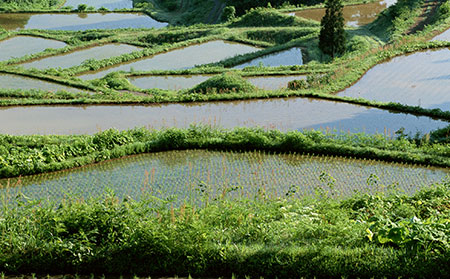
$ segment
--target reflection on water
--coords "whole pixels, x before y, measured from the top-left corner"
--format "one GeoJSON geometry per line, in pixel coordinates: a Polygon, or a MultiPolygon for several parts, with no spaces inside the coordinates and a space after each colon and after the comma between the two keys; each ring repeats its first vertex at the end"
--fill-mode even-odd
{"type": "Polygon", "coordinates": [[[301,48],[294,48],[287,50],[267,55],[257,58],[243,64],[238,65],[233,68],[242,68],[250,66],[258,66],[260,65],[268,67],[282,66],[301,65],[303,64],[301,48]]]}
{"type": "MultiPolygon", "coordinates": [[[[191,88],[212,77],[211,75],[195,75],[191,76],[187,75],[178,75],[176,76],[153,76],[131,77],[129,79],[132,84],[139,88],[146,89],[150,89],[155,88],[167,90],[178,90],[191,88]]],[[[269,76],[247,77],[243,77],[260,89],[270,90],[274,90],[286,88],[289,81],[296,80],[305,79],[306,76],[301,75],[293,76],[269,76]]]]}
{"type": "MultiPolygon", "coordinates": [[[[412,193],[424,186],[440,181],[450,174],[449,169],[407,166],[398,164],[387,164],[380,162],[338,158],[316,157],[292,154],[269,154],[258,152],[248,152],[244,153],[190,150],[153,153],[128,157],[70,170],[21,178],[21,187],[1,189],[0,193],[8,192],[9,197],[16,197],[20,191],[30,198],[57,201],[68,195],[88,198],[101,196],[107,189],[112,190],[121,198],[129,196],[137,200],[147,194],[164,198],[175,196],[178,203],[183,201],[200,202],[200,185],[206,185],[206,192],[211,198],[219,196],[227,189],[231,190],[227,196],[242,197],[254,197],[261,194],[262,189],[268,197],[285,197],[289,190],[295,191],[295,196],[310,195],[320,188],[326,191],[330,191],[325,182],[320,181],[319,177],[324,171],[336,179],[334,190],[338,196],[347,196],[357,192],[375,192],[389,190],[379,185],[387,186],[398,183],[396,188],[407,193],[412,193]],[[367,179],[372,173],[378,177],[378,185],[368,187],[367,179]]],[[[7,185],[8,180],[2,179],[0,185],[7,185]]],[[[15,184],[18,179],[12,179],[9,184],[15,184]]]]}
{"type": "MultiPolygon", "coordinates": [[[[54,91],[63,90],[69,92],[84,92],[79,89],[66,86],[55,83],[48,82],[36,79],[26,77],[18,76],[7,74],[0,74],[0,89],[15,89],[30,90],[32,89],[48,91],[54,91]]],[[[7,119],[6,117],[1,119],[7,119]]]]}
{"type": "Polygon", "coordinates": [[[29,55],[44,51],[46,49],[51,48],[55,49],[65,47],[66,45],[64,42],[36,37],[24,36],[17,36],[6,40],[0,41],[0,60],[8,60],[12,58],[18,58],[27,55],[29,55]]]}
{"type": "Polygon", "coordinates": [[[431,40],[433,41],[450,41],[450,29],[447,29],[447,30],[440,34],[436,36],[431,40]]]}
{"type": "Polygon", "coordinates": [[[257,51],[259,49],[255,47],[238,43],[234,43],[217,40],[173,50],[165,53],[155,55],[151,57],[142,59],[141,60],[119,65],[101,71],[80,76],[83,79],[89,79],[100,78],[111,72],[118,71],[129,71],[133,69],[137,71],[164,70],[168,70],[190,68],[198,65],[217,62],[226,58],[257,51]]]}
{"type": "Polygon", "coordinates": [[[427,133],[433,130],[447,126],[447,122],[439,121],[426,117],[418,117],[406,114],[392,113],[383,110],[341,103],[304,98],[293,98],[289,99],[279,99],[205,103],[152,105],[153,106],[91,106],[85,107],[75,106],[53,107],[47,106],[0,108],[0,119],[9,119],[0,123],[0,134],[77,134],[92,133],[111,128],[122,130],[143,126],[152,128],[173,127],[187,127],[193,123],[200,123],[228,128],[244,126],[249,127],[261,126],[271,129],[290,130],[298,130],[308,128],[318,128],[347,132],[385,133],[392,134],[403,127],[406,133],[427,133]]]}
{"type": "Polygon", "coordinates": [[[133,4],[132,0],[66,0],[64,6],[71,6],[75,8],[79,6],[78,5],[82,4],[86,4],[89,6],[97,8],[97,9],[102,7],[106,8],[110,10],[119,9],[129,9],[133,8],[133,4]]]}
{"type": "Polygon", "coordinates": [[[442,50],[421,52],[395,58],[385,63],[377,65],[371,69],[354,85],[340,93],[340,95],[386,102],[396,102],[416,106],[421,106],[427,108],[439,108],[446,111],[450,110],[450,49],[440,49],[442,50]]]}
{"type": "Polygon", "coordinates": [[[89,59],[94,59],[99,60],[109,58],[115,56],[119,56],[123,54],[129,53],[141,50],[141,48],[129,45],[123,44],[106,44],[108,45],[99,46],[78,51],[66,54],[39,59],[32,62],[22,64],[20,65],[27,69],[32,68],[42,69],[53,68],[67,68],[75,66],[80,65],[85,61],[89,59]]]}
{"type": "MultiPolygon", "coordinates": [[[[378,14],[389,6],[393,5],[397,1],[378,1],[364,4],[352,5],[348,5],[344,6],[343,11],[344,20],[346,25],[355,27],[364,25],[370,23],[375,20],[378,14]]],[[[319,8],[317,9],[309,9],[295,12],[291,13],[293,15],[313,20],[320,21],[325,14],[325,8],[319,8]]]]}
{"type": "Polygon", "coordinates": [[[103,13],[65,14],[37,14],[26,13],[22,14],[0,14],[0,27],[4,28],[7,30],[30,29],[63,30],[71,30],[75,31],[79,30],[100,29],[136,28],[161,28],[167,26],[167,23],[161,23],[142,13],[103,13]]]}

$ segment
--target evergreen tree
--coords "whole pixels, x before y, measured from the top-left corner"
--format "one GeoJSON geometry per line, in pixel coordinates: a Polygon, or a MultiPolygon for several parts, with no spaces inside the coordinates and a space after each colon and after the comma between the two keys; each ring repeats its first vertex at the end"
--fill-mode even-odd
{"type": "Polygon", "coordinates": [[[342,11],[343,7],[341,0],[326,0],[325,5],[326,9],[326,13],[321,22],[321,28],[319,36],[319,47],[322,51],[324,53],[334,57],[338,55],[345,53],[346,35],[344,28],[344,19],[342,11]]]}

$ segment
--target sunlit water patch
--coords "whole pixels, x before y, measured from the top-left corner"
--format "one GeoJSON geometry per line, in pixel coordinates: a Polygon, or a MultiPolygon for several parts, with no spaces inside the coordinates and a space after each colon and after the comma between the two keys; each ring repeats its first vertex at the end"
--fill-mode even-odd
{"type": "Polygon", "coordinates": [[[17,58],[41,52],[47,49],[56,49],[65,47],[66,45],[64,42],[36,37],[26,36],[17,36],[1,41],[0,42],[0,60],[8,60],[12,58],[17,58]]]}
{"type": "Polygon", "coordinates": [[[249,198],[298,196],[322,194],[339,197],[347,196],[359,192],[368,192],[372,193],[389,191],[394,189],[401,193],[412,193],[423,187],[440,181],[450,174],[449,169],[417,167],[409,165],[389,164],[375,161],[301,155],[295,154],[269,154],[261,152],[224,152],[197,150],[152,153],[118,159],[70,170],[20,178],[20,182],[16,179],[0,180],[1,185],[21,185],[19,186],[0,189],[1,194],[14,198],[21,193],[28,198],[57,201],[67,196],[88,198],[101,196],[105,192],[113,192],[120,198],[129,197],[140,199],[149,195],[165,199],[172,198],[179,203],[184,201],[195,203],[209,199],[224,197],[244,197],[249,198]]]}
{"type": "MultiPolygon", "coordinates": [[[[167,90],[178,90],[191,88],[212,77],[211,75],[175,75],[170,76],[152,76],[130,77],[128,78],[132,84],[139,88],[146,89],[150,89],[155,88],[167,90]]],[[[300,75],[296,75],[292,76],[267,76],[243,77],[260,89],[273,90],[287,88],[288,82],[294,80],[306,79],[306,76],[300,75]]]]}
{"type": "Polygon", "coordinates": [[[159,22],[144,14],[140,13],[91,13],[69,14],[40,14],[22,13],[20,14],[0,14],[0,27],[4,28],[7,30],[32,29],[59,30],[69,30],[74,31],[94,29],[107,29],[130,28],[161,28],[167,26],[167,23],[159,22]]]}
{"type": "Polygon", "coordinates": [[[141,48],[125,44],[106,44],[108,45],[99,46],[77,51],[71,53],[39,59],[32,62],[22,64],[20,65],[27,69],[32,68],[43,69],[52,68],[67,68],[75,66],[80,65],[85,61],[90,59],[94,59],[99,60],[121,55],[132,52],[141,50],[141,48]]]}
{"type": "MultiPolygon", "coordinates": [[[[388,7],[396,3],[396,1],[375,1],[375,2],[353,5],[348,5],[344,6],[343,11],[344,20],[346,25],[355,27],[365,25],[372,22],[377,18],[378,14],[388,7]]],[[[318,21],[322,21],[321,20],[325,14],[326,8],[318,8],[316,9],[308,9],[294,12],[289,14],[301,17],[318,21]]]]}
{"type": "MultiPolygon", "coordinates": [[[[0,74],[0,89],[12,89],[31,90],[33,89],[40,90],[56,92],[57,91],[64,91],[76,93],[81,92],[86,92],[82,90],[75,88],[62,85],[55,83],[44,81],[37,79],[20,76],[7,74],[0,74]]],[[[1,119],[7,119],[6,117],[1,119]]]]}
{"type": "Polygon", "coordinates": [[[145,106],[55,106],[15,107],[0,108],[0,119],[9,119],[0,123],[0,133],[7,134],[77,134],[92,133],[111,128],[122,130],[143,126],[151,128],[174,127],[187,127],[193,123],[197,123],[228,128],[239,127],[253,127],[257,126],[286,131],[291,130],[299,130],[307,128],[325,129],[331,132],[357,132],[393,134],[397,130],[404,128],[404,132],[414,134],[418,132],[423,134],[447,126],[447,122],[435,120],[428,117],[417,117],[409,114],[393,113],[383,110],[343,103],[304,98],[257,100],[229,102],[215,102],[184,104],[169,104],[145,106]]]}
{"type": "Polygon", "coordinates": [[[300,48],[293,48],[288,50],[287,50],[267,55],[257,58],[245,63],[236,66],[233,68],[242,68],[250,66],[265,66],[267,67],[280,66],[303,65],[302,53],[300,48]]]}
{"type": "Polygon", "coordinates": [[[129,9],[133,8],[133,1],[131,0],[66,0],[64,6],[70,6],[76,8],[81,4],[85,4],[91,7],[100,8],[104,7],[105,8],[110,10],[119,9],[129,9]]]}
{"type": "Polygon", "coordinates": [[[446,111],[450,110],[450,49],[440,49],[442,50],[421,52],[395,58],[387,62],[377,65],[371,69],[354,85],[340,93],[340,95],[379,101],[386,102],[398,102],[404,104],[429,108],[439,108],[446,111]]]}
{"type": "Polygon", "coordinates": [[[447,29],[447,30],[440,34],[436,36],[431,40],[433,41],[450,41],[450,29],[447,29]]]}
{"type": "Polygon", "coordinates": [[[198,65],[217,62],[226,58],[257,51],[259,49],[255,47],[247,45],[217,40],[173,50],[165,53],[159,54],[146,58],[140,60],[127,63],[108,68],[97,72],[81,75],[80,78],[85,79],[89,79],[100,78],[111,72],[118,71],[129,71],[132,69],[138,71],[163,70],[168,70],[190,68],[198,65]]]}

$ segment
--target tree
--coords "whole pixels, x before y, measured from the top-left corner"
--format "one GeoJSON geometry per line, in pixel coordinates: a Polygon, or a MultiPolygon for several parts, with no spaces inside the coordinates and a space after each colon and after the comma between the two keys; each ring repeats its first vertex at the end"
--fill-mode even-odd
{"type": "Polygon", "coordinates": [[[326,0],[325,5],[326,9],[326,13],[321,22],[321,28],[319,36],[319,47],[323,53],[330,55],[332,57],[345,53],[346,33],[344,29],[344,19],[342,11],[343,7],[341,1],[342,0],[326,0]]]}

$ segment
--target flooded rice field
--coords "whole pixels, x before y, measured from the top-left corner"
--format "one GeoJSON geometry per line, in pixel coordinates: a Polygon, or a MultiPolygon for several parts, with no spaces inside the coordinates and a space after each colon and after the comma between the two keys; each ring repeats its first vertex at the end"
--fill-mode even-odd
{"type": "Polygon", "coordinates": [[[447,29],[447,30],[436,36],[431,40],[433,41],[450,41],[450,29],[447,29]]]}
{"type": "Polygon", "coordinates": [[[294,48],[287,50],[267,55],[257,58],[245,63],[236,66],[233,68],[242,68],[250,66],[263,66],[268,67],[283,66],[302,65],[303,63],[302,53],[300,48],[294,48]]]}
{"type": "MultiPolygon", "coordinates": [[[[66,86],[56,83],[49,82],[37,79],[22,76],[7,74],[0,74],[0,89],[12,89],[31,90],[35,89],[36,90],[40,90],[53,92],[60,91],[64,91],[76,93],[83,92],[87,92],[80,89],[75,88],[66,86]]],[[[8,119],[6,118],[0,118],[3,119],[8,119]]]]}
{"type": "Polygon", "coordinates": [[[159,54],[146,58],[111,67],[97,72],[89,73],[79,76],[81,78],[86,80],[100,78],[111,72],[120,71],[129,71],[132,69],[138,71],[163,70],[169,70],[191,68],[197,65],[218,62],[226,58],[257,51],[260,49],[247,45],[217,40],[173,50],[165,53],[159,54]]]}
{"type": "MultiPolygon", "coordinates": [[[[60,200],[67,196],[88,198],[102,196],[107,190],[112,191],[120,198],[128,196],[137,199],[150,195],[162,198],[173,198],[178,203],[185,201],[197,203],[206,198],[220,197],[225,193],[232,197],[259,197],[264,194],[269,197],[285,197],[289,192],[295,196],[314,195],[321,191],[338,197],[347,196],[357,192],[366,192],[373,193],[395,189],[402,192],[412,193],[423,187],[440,181],[450,174],[449,169],[419,167],[410,165],[390,164],[376,161],[289,154],[270,154],[259,152],[223,152],[199,150],[189,150],[145,154],[108,161],[75,169],[20,178],[19,186],[0,189],[0,194],[14,198],[20,193],[34,200],[38,199],[56,201],[60,200]],[[327,186],[327,182],[319,178],[323,173],[336,179],[333,191],[327,186]],[[372,175],[376,175],[378,180],[376,185],[367,185],[367,179],[372,175]]],[[[17,178],[9,180],[9,185],[17,185],[17,178]]],[[[8,185],[8,179],[2,179],[0,185],[8,185]]]]}
{"type": "MultiPolygon", "coordinates": [[[[151,76],[129,77],[129,81],[138,88],[147,89],[157,88],[167,90],[178,90],[191,88],[212,77],[212,75],[176,75],[172,76],[151,76]]],[[[275,90],[287,88],[288,81],[304,79],[307,77],[303,75],[295,75],[293,76],[267,76],[245,77],[244,78],[257,87],[261,89],[270,90],[275,90]]]]}
{"type": "Polygon", "coordinates": [[[40,69],[55,68],[67,68],[75,66],[80,65],[85,61],[90,59],[94,59],[99,60],[121,55],[132,52],[141,50],[142,48],[137,47],[125,44],[108,44],[106,45],[98,46],[77,51],[66,54],[59,55],[40,59],[27,63],[22,64],[20,65],[27,69],[32,68],[40,69]]]}
{"type": "MultiPolygon", "coordinates": [[[[372,22],[377,18],[378,14],[388,7],[396,3],[396,1],[386,1],[382,0],[363,4],[352,5],[348,5],[344,6],[343,11],[344,20],[346,25],[354,27],[365,25],[372,22]]],[[[320,21],[325,14],[325,8],[319,8],[315,9],[309,9],[293,12],[289,14],[313,20],[320,21]]]]}
{"type": "Polygon", "coordinates": [[[8,60],[13,58],[17,58],[41,52],[47,49],[56,49],[65,47],[66,43],[54,40],[46,39],[37,37],[25,36],[18,36],[9,38],[0,42],[0,61],[8,60]]]}
{"type": "Polygon", "coordinates": [[[330,132],[363,132],[372,134],[377,133],[392,135],[396,131],[404,127],[404,132],[414,134],[418,132],[424,134],[436,129],[447,126],[448,122],[434,120],[428,117],[417,117],[409,114],[393,113],[383,110],[341,103],[305,98],[290,98],[286,99],[254,100],[248,101],[171,104],[143,106],[44,106],[0,108],[0,119],[9,119],[0,123],[0,133],[17,135],[44,134],[90,134],[111,128],[122,130],[130,129],[136,127],[160,128],[169,127],[187,127],[194,123],[228,128],[241,127],[264,127],[269,129],[290,130],[299,130],[313,128],[326,130],[330,132]]]}
{"type": "Polygon", "coordinates": [[[398,102],[404,104],[429,108],[439,108],[446,111],[450,110],[450,49],[439,50],[420,52],[404,56],[397,57],[387,62],[377,65],[371,69],[354,85],[340,93],[340,95],[379,101],[386,102],[398,102]]]}
{"type": "Polygon", "coordinates": [[[91,13],[69,14],[58,13],[52,14],[38,14],[26,13],[14,14],[11,13],[7,14],[0,14],[0,27],[8,30],[31,29],[60,30],[66,30],[77,31],[95,29],[108,29],[131,28],[161,28],[167,26],[167,23],[159,22],[144,14],[140,13],[91,13]]]}
{"type": "Polygon", "coordinates": [[[109,10],[122,9],[129,9],[133,8],[133,4],[132,0],[66,0],[64,6],[66,7],[70,6],[74,8],[76,8],[81,4],[85,4],[91,7],[97,8],[98,9],[103,7],[109,10]]]}

